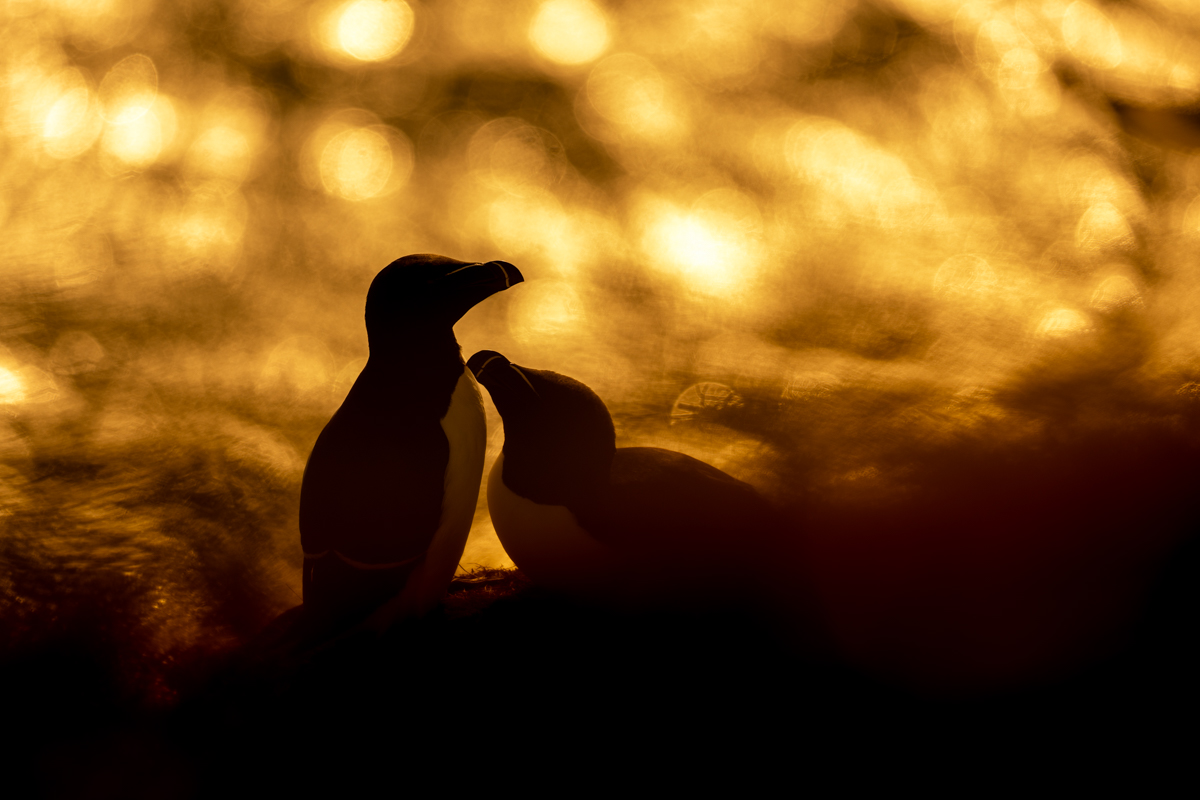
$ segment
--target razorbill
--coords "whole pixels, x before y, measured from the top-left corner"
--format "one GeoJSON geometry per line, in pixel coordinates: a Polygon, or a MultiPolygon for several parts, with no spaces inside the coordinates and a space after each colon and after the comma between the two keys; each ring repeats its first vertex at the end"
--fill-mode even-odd
{"type": "Polygon", "coordinates": [[[469,358],[468,367],[489,392],[504,422],[505,442],[488,480],[487,499],[494,527],[509,556],[536,583],[577,598],[634,607],[705,604],[739,600],[751,588],[766,551],[763,544],[780,527],[774,509],[754,488],[703,462],[679,452],[650,447],[616,447],[614,425],[604,402],[586,385],[557,373],[517,366],[495,351],[482,351],[469,358]]]}
{"type": "Polygon", "coordinates": [[[486,440],[485,418],[478,386],[464,363],[452,326],[478,302],[523,280],[517,268],[505,262],[468,263],[437,255],[423,254],[399,258],[378,273],[368,291],[365,314],[370,356],[344,401],[317,438],[302,477],[299,524],[304,555],[303,602],[324,615],[366,617],[366,624],[379,631],[398,619],[421,616],[439,603],[459,563],[478,499],[486,440]]]}

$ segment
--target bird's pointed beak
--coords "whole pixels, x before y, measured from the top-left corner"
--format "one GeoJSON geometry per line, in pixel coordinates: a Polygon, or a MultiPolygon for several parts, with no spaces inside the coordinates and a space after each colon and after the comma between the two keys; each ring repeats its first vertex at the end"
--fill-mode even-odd
{"type": "Polygon", "coordinates": [[[485,350],[475,353],[467,362],[467,366],[477,380],[482,382],[481,377],[489,365],[496,366],[502,366],[510,363],[506,357],[496,351],[485,350]]]}
{"type": "Polygon", "coordinates": [[[509,288],[514,285],[524,281],[522,273],[513,264],[503,261],[494,261],[488,262],[483,266],[497,269],[501,272],[505,281],[505,288],[509,288]]]}
{"type": "Polygon", "coordinates": [[[448,287],[461,298],[454,308],[454,320],[461,318],[468,310],[485,299],[516,284],[524,281],[523,275],[514,265],[503,261],[490,261],[459,266],[446,273],[443,279],[448,287]]]}
{"type": "Polygon", "coordinates": [[[507,410],[514,408],[513,403],[528,403],[530,397],[537,397],[539,393],[530,378],[523,370],[497,351],[484,350],[476,353],[467,361],[467,365],[478,382],[486,388],[504,418],[507,410]]]}

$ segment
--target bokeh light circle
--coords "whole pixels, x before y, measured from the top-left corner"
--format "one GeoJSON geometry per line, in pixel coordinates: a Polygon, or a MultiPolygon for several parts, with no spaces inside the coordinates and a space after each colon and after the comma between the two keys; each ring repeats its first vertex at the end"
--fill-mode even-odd
{"type": "Polygon", "coordinates": [[[102,113],[106,121],[119,125],[134,122],[151,110],[157,95],[158,83],[157,70],[152,59],[142,54],[134,54],[123,59],[111,68],[100,84],[98,92],[102,113]]]}
{"type": "Polygon", "coordinates": [[[412,8],[402,0],[356,0],[342,6],[336,13],[335,34],[337,47],[352,58],[367,62],[379,62],[391,57],[403,49],[411,37],[414,29],[414,16],[412,8]]]}
{"type": "Polygon", "coordinates": [[[537,51],[547,58],[558,63],[570,65],[590,62],[604,52],[609,42],[608,24],[603,11],[590,0],[545,0],[538,9],[529,27],[529,38],[537,51]]]}

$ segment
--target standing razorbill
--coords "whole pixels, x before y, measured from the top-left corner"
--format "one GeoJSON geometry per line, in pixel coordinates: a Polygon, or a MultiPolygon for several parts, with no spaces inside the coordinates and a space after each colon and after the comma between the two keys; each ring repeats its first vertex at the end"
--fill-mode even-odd
{"type": "Polygon", "coordinates": [[[438,603],[452,578],[464,548],[478,498],[486,440],[486,425],[479,388],[465,364],[453,331],[453,324],[480,301],[523,280],[521,273],[507,262],[468,263],[425,253],[397,259],[378,273],[368,291],[365,314],[370,357],[342,404],[317,438],[303,475],[299,521],[304,558],[303,601],[315,611],[339,617],[371,615],[367,623],[379,631],[397,619],[423,615],[438,603]]]}
{"type": "Polygon", "coordinates": [[[504,447],[490,475],[487,496],[494,527],[509,556],[536,583],[580,598],[635,607],[661,604],[683,606],[745,599],[764,563],[766,542],[780,531],[780,520],[771,506],[750,486],[703,462],[682,453],[651,447],[616,448],[613,422],[602,400],[584,384],[557,373],[520,367],[495,351],[482,351],[469,358],[468,367],[489,392],[504,422],[504,447]]]}

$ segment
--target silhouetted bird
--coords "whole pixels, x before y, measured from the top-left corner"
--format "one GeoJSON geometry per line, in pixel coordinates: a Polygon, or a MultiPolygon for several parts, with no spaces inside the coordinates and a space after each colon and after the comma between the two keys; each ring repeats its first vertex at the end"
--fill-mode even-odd
{"type": "Polygon", "coordinates": [[[340,617],[371,614],[368,623],[379,630],[399,618],[421,616],[438,603],[451,580],[462,553],[477,502],[486,440],[486,427],[479,388],[465,365],[451,326],[478,302],[523,280],[521,273],[507,262],[467,263],[436,255],[409,255],[388,265],[374,278],[367,296],[365,317],[371,354],[345,400],[318,437],[304,471],[299,522],[304,553],[303,591],[305,607],[340,617]]]}
{"type": "Polygon", "coordinates": [[[740,600],[762,570],[766,545],[782,526],[779,517],[753,487],[683,453],[648,447],[616,448],[614,424],[602,400],[584,384],[560,374],[516,366],[498,352],[482,351],[469,358],[468,366],[490,393],[503,420],[506,440],[488,482],[488,503],[495,529],[510,558],[537,584],[580,598],[631,607],[651,606],[686,607],[740,600]]]}

